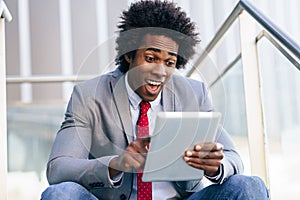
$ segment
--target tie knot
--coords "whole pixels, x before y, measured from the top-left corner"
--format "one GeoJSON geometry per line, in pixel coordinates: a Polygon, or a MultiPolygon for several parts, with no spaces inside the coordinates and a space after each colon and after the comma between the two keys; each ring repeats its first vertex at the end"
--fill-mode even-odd
{"type": "Polygon", "coordinates": [[[149,102],[145,101],[141,101],[140,106],[140,111],[142,114],[146,114],[151,106],[149,102]]]}

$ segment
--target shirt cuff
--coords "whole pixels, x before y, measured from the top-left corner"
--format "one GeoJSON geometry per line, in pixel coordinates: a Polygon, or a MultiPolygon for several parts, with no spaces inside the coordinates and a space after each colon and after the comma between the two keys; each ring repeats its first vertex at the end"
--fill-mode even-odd
{"type": "MultiPolygon", "coordinates": [[[[109,170],[109,166],[107,172],[108,179],[110,183],[113,187],[115,187],[119,186],[122,180],[124,173],[125,172],[122,172],[118,174],[111,178],[110,179],[109,170]]],[[[108,163],[110,163],[110,161],[114,158],[119,156],[114,156],[112,157],[111,157],[108,163]]]]}
{"type": "Polygon", "coordinates": [[[215,176],[211,177],[211,176],[204,175],[206,178],[215,183],[218,183],[221,179],[223,175],[223,170],[224,172],[223,168],[223,164],[221,164],[219,170],[219,174],[215,176]]]}

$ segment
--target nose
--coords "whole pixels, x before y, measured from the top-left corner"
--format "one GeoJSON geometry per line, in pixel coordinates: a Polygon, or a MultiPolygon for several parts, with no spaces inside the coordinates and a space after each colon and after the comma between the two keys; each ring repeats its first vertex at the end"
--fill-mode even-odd
{"type": "Polygon", "coordinates": [[[152,74],[155,75],[160,78],[162,77],[166,77],[167,75],[166,69],[164,65],[162,63],[158,63],[154,65],[152,69],[152,74]]]}

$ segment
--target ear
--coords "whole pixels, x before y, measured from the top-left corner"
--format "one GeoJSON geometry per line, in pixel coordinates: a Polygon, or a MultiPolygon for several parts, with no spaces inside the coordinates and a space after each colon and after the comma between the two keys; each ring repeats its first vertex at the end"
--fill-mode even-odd
{"type": "Polygon", "coordinates": [[[131,57],[130,57],[126,54],[125,53],[124,57],[126,61],[130,64],[131,62],[131,57]]]}

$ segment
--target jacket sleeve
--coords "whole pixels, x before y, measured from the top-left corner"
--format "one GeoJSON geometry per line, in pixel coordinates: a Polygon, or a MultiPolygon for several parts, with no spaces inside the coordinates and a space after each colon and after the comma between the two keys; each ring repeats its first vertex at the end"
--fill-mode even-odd
{"type": "Polygon", "coordinates": [[[79,86],[75,86],[65,114],[65,119],[61,127],[56,136],[49,159],[47,166],[47,176],[49,184],[56,184],[61,182],[70,181],[76,182],[84,186],[89,189],[95,186],[96,184],[102,187],[112,187],[108,178],[108,164],[113,155],[102,157],[95,159],[88,159],[92,140],[92,126],[90,122],[91,118],[89,110],[90,103],[88,97],[84,99],[79,86]]]}
{"type": "MultiPolygon", "coordinates": [[[[231,175],[243,173],[244,168],[243,163],[239,154],[238,154],[234,144],[230,136],[225,129],[221,125],[217,132],[216,138],[215,141],[222,144],[224,147],[223,151],[224,155],[223,162],[222,160],[223,170],[220,179],[215,181],[215,182],[219,183],[223,183],[223,181],[227,179],[231,175]]],[[[208,92],[204,84],[202,83],[201,91],[203,95],[203,97],[200,106],[201,110],[203,110],[203,106],[205,111],[214,111],[211,101],[209,97],[208,92]]]]}
{"type": "Polygon", "coordinates": [[[221,127],[218,132],[217,135],[216,142],[223,144],[224,148],[223,150],[224,156],[222,163],[223,167],[223,173],[221,177],[218,181],[219,183],[223,183],[228,177],[235,174],[239,174],[243,173],[244,169],[243,163],[241,158],[236,149],[234,144],[229,135],[225,129],[221,127]]]}
{"type": "MultiPolygon", "coordinates": [[[[222,166],[223,170],[221,173],[221,178],[215,183],[221,184],[231,175],[243,173],[243,164],[241,159],[235,148],[233,143],[227,132],[222,128],[220,128],[217,134],[216,142],[223,144],[224,148],[223,153],[224,153],[224,157],[222,162],[223,168],[222,166]]],[[[175,182],[173,183],[177,191],[181,196],[182,197],[186,198],[187,197],[193,193],[200,190],[204,188],[205,186],[201,179],[197,180],[191,181],[181,181],[175,182]]]]}
{"type": "MultiPolygon", "coordinates": [[[[215,142],[221,143],[224,147],[223,151],[224,157],[222,163],[222,172],[220,179],[214,182],[221,184],[231,175],[243,173],[243,164],[241,159],[239,155],[236,150],[235,146],[231,138],[225,129],[222,126],[218,129],[216,137],[215,142]]],[[[210,112],[214,111],[208,92],[204,84],[196,81],[191,81],[192,88],[196,91],[194,91],[198,97],[199,101],[199,110],[203,112],[210,112]]],[[[201,179],[193,181],[187,181],[175,182],[175,187],[180,194],[185,197],[205,187],[201,179]]]]}

